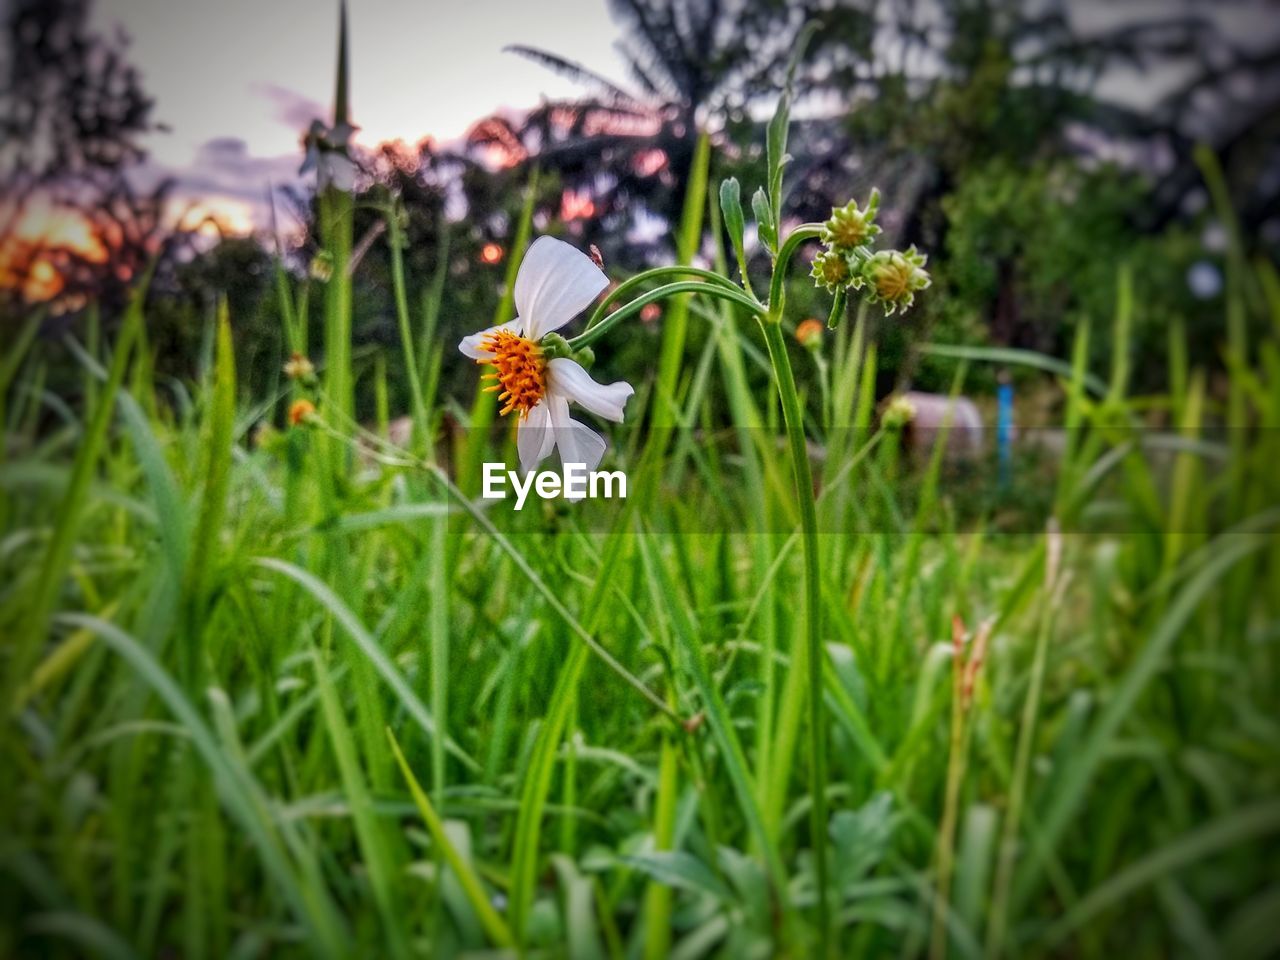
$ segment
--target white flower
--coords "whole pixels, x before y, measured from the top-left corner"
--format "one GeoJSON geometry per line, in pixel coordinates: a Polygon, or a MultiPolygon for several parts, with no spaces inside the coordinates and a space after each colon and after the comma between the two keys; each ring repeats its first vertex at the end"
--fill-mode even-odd
{"type": "Polygon", "coordinates": [[[465,337],[459,345],[460,352],[479,363],[492,365],[496,372],[488,375],[497,382],[487,389],[499,391],[503,414],[518,412],[517,446],[522,470],[528,472],[558,448],[562,463],[582,463],[588,471],[595,470],[604,454],[606,443],[594,430],[569,417],[570,401],[607,420],[621,422],[626,401],[634,392],[632,386],[621,381],[606,385],[595,382],[583,367],[568,357],[544,358],[540,342],[545,335],[560,328],[593,302],[608,285],[608,278],[590,258],[565,242],[544,235],[530,246],[518,270],[514,291],[517,319],[465,337]]]}
{"type": "Polygon", "coordinates": [[[349,142],[355,128],[344,122],[328,128],[318,119],[313,121],[303,141],[307,151],[298,174],[304,174],[314,169],[317,176],[317,188],[322,191],[330,186],[347,193],[353,189],[358,166],[349,154],[349,142]]]}

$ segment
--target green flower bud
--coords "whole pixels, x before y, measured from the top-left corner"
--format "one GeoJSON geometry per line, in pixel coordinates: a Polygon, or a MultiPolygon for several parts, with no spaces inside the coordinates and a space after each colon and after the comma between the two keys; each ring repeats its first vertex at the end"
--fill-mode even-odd
{"type": "Polygon", "coordinates": [[[916,412],[915,406],[905,396],[897,395],[892,398],[882,414],[881,421],[886,430],[897,432],[901,430],[914,419],[916,412]]]}
{"type": "Polygon", "coordinates": [[[566,339],[558,333],[552,332],[545,335],[539,344],[543,357],[547,360],[558,358],[570,358],[573,353],[566,339]]]}
{"type": "Polygon", "coordinates": [[[325,283],[331,279],[334,264],[332,255],[326,250],[320,250],[311,261],[309,271],[312,278],[320,282],[325,283]]]}
{"type": "Polygon", "coordinates": [[[887,316],[899,311],[904,312],[913,305],[915,292],[927,288],[931,282],[930,275],[922,268],[928,259],[912,245],[904,252],[894,250],[877,252],[862,265],[862,275],[866,284],[868,302],[883,302],[887,316]]]}
{"type": "Polygon", "coordinates": [[[594,362],[594,352],[592,348],[588,346],[580,349],[573,354],[572,359],[585,369],[589,369],[594,362]]]}
{"type": "Polygon", "coordinates": [[[851,270],[848,257],[838,250],[828,249],[815,257],[812,263],[811,277],[815,280],[816,284],[825,287],[829,292],[834,292],[851,284],[861,285],[861,278],[851,270]]]}
{"type": "Polygon", "coordinates": [[[823,224],[822,241],[830,247],[847,253],[869,242],[882,231],[874,222],[879,203],[879,191],[873,188],[866,208],[860,209],[856,201],[852,200],[842,208],[833,208],[831,218],[823,224]]]}

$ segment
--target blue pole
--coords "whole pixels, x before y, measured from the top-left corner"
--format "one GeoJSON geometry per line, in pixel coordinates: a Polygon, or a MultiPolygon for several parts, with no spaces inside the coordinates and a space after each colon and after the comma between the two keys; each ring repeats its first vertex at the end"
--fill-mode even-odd
{"type": "Polygon", "coordinates": [[[1011,452],[1013,429],[1013,386],[1006,373],[1002,377],[997,389],[997,433],[999,476],[999,487],[1003,490],[1009,486],[1011,467],[1011,452]]]}

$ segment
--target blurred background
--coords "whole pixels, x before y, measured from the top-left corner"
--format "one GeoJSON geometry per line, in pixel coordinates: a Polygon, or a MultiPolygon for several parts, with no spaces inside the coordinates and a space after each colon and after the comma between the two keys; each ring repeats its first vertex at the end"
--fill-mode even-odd
{"type": "MultiPolygon", "coordinates": [[[[535,232],[553,232],[584,248],[595,243],[613,277],[673,259],[672,237],[698,136],[711,137],[713,183],[730,174],[751,185],[763,179],[763,131],[798,30],[810,18],[822,24],[801,65],[785,217],[796,222],[826,218],[831,206],[881,188],[887,244],[914,242],[928,252],[936,287],[904,321],[878,322],[882,395],[895,388],[945,389],[948,372],[911,348],[922,341],[1017,346],[1062,355],[1077,323],[1113,314],[1118,267],[1132,267],[1138,388],[1161,371],[1172,324],[1206,363],[1220,367],[1225,261],[1236,226],[1216,220],[1201,167],[1210,155],[1220,164],[1246,253],[1274,258],[1280,246],[1280,13],[1275,3],[1057,0],[609,0],[528,4],[484,0],[458,5],[359,0],[350,5],[353,147],[358,160],[354,329],[357,378],[384,354],[393,411],[408,408],[397,371],[396,324],[380,204],[391,191],[405,204],[410,300],[423,303],[441,282],[440,331],[451,341],[488,321],[502,292],[514,225],[530,185],[535,184],[535,232]]],[[[43,303],[52,336],[96,302],[109,329],[143,266],[157,260],[146,312],[158,373],[184,378],[196,372],[219,294],[229,297],[243,390],[262,397],[277,389],[285,356],[272,276],[277,256],[298,278],[318,269],[313,179],[300,175],[301,137],[314,119],[331,120],[337,6],[296,0],[266,4],[141,0],[6,0],[0,73],[0,306],[11,316],[43,303]]],[[[609,373],[642,380],[660,334],[662,311],[656,306],[609,351],[609,373]]],[[[441,380],[446,393],[470,394],[475,371],[449,350],[441,380]]],[[[797,279],[793,297],[826,315],[808,280],[797,279]]],[[[1091,349],[1103,363],[1110,344],[1096,336],[1091,349]]],[[[374,400],[356,381],[362,414],[374,400]]]]}

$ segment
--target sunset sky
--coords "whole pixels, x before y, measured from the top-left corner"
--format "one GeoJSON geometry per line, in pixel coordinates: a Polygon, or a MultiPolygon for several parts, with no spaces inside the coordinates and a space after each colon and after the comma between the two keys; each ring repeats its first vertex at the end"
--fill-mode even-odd
{"type": "MultiPolygon", "coordinates": [[[[177,174],[183,199],[209,198],[234,228],[265,224],[262,199],[266,184],[294,181],[301,158],[298,138],[314,116],[327,116],[332,99],[338,4],[333,0],[98,0],[95,14],[103,29],[118,27],[131,37],[130,57],[142,73],[145,87],[156,100],[154,118],[172,129],[149,136],[149,175],[177,174]]],[[[476,0],[446,4],[430,0],[350,0],[352,112],[361,129],[356,141],[367,144],[400,138],[412,143],[428,135],[444,141],[461,137],[475,120],[503,107],[519,108],[581,90],[569,81],[501,48],[513,42],[545,47],[625,83],[625,69],[613,46],[619,34],[603,2],[564,0],[513,3],[508,0],[476,0]]]]}
{"type": "MultiPolygon", "coordinates": [[[[177,176],[179,203],[200,202],[234,231],[267,226],[266,187],[298,181],[299,137],[313,118],[328,116],[332,96],[338,2],[325,0],[96,0],[94,14],[103,30],[119,29],[132,38],[129,56],[142,72],[145,88],[157,100],[153,118],[170,128],[147,138],[151,156],[142,179],[177,176]]],[[[517,42],[557,52],[629,87],[626,69],[615,47],[622,31],[610,18],[606,0],[350,0],[352,117],[360,127],[356,142],[368,145],[401,138],[412,144],[428,135],[445,142],[462,137],[474,121],[498,109],[531,107],[544,97],[560,97],[582,92],[574,83],[502,48],[517,42]]],[[[1183,0],[1132,0],[1123,4],[1081,0],[1065,7],[1082,29],[1102,29],[1128,19],[1187,13],[1212,14],[1226,32],[1245,44],[1278,29],[1280,19],[1259,14],[1267,5],[1250,2],[1217,6],[1183,0]]],[[[1148,103],[1171,77],[1118,71],[1103,80],[1104,95],[1148,103]]]]}

